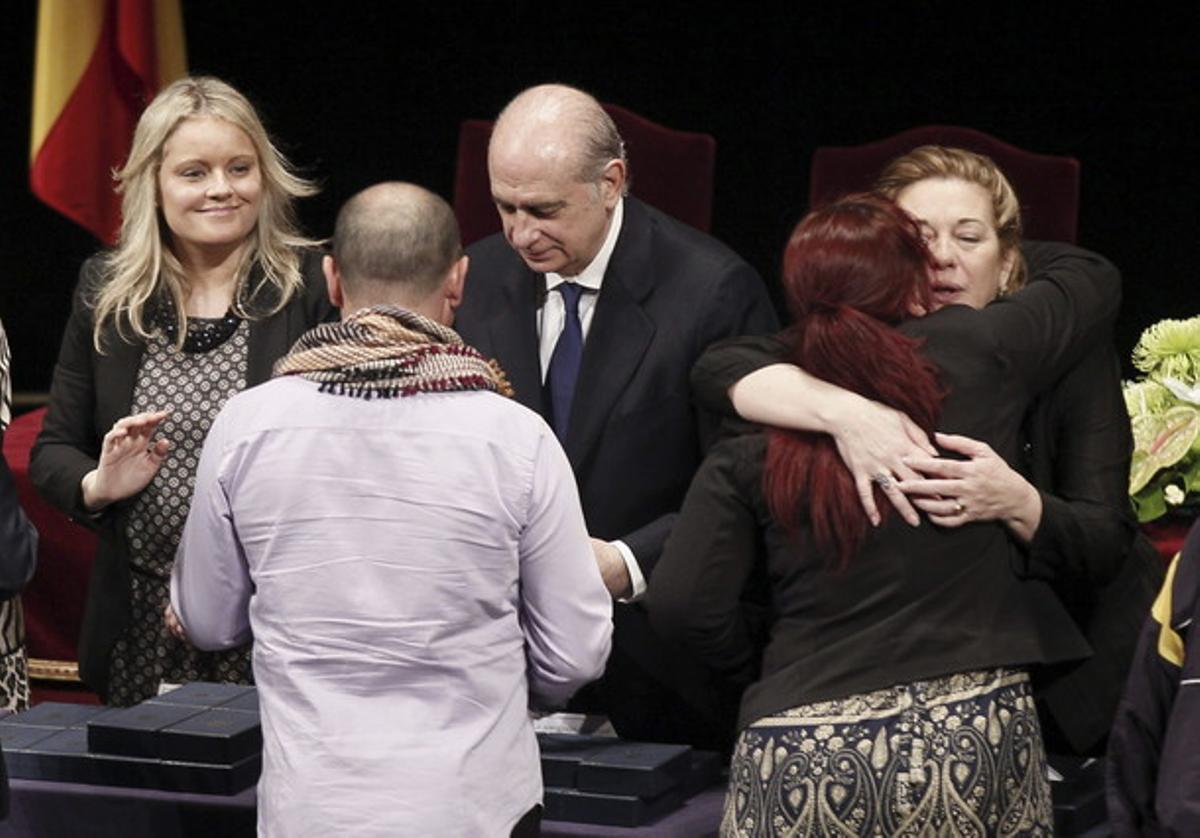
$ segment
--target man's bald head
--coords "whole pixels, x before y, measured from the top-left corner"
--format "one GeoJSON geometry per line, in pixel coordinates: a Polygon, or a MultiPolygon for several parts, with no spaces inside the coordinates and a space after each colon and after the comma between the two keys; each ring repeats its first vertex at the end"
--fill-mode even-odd
{"type": "Polygon", "coordinates": [[[525,153],[537,156],[544,162],[553,162],[567,167],[571,176],[581,182],[594,182],[600,178],[606,166],[614,160],[626,161],[624,144],[613,120],[594,97],[576,88],[559,84],[545,84],[530,88],[517,95],[502,111],[496,121],[489,147],[489,162],[494,152],[509,152],[523,149],[525,153]]]}
{"type": "Polygon", "coordinates": [[[442,198],[418,186],[397,181],[370,186],[347,201],[338,214],[333,241],[333,254],[347,292],[357,297],[367,290],[374,296],[386,286],[405,287],[405,295],[417,298],[427,296],[435,291],[462,252],[457,222],[451,208],[442,198]]]}
{"type": "Polygon", "coordinates": [[[331,256],[326,256],[323,265],[331,300],[346,317],[358,309],[380,304],[398,305],[447,325],[453,323],[454,310],[461,302],[468,262],[462,251],[457,222],[448,204],[435,194],[412,184],[394,182],[377,184],[355,195],[341,208],[336,223],[331,256]]]}

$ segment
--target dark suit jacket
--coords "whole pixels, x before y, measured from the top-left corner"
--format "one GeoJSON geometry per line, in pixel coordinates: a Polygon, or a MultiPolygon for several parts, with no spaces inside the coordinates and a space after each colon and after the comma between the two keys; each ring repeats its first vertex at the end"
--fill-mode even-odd
{"type": "MultiPolygon", "coordinates": [[[[691,366],[708,344],[732,335],[770,333],[778,324],[761,279],[741,258],[715,240],[631,198],[625,199],[623,224],[600,291],[584,349],[565,447],[574,470],[590,535],[607,540],[621,539],[630,547],[648,578],[690,481],[703,456],[700,424],[687,381],[691,366]]],[[[465,341],[501,363],[521,403],[544,415],[536,315],[544,289],[544,276],[530,270],[499,234],[470,247],[471,269],[455,326],[465,341]]]]}
{"type": "MultiPolygon", "coordinates": [[[[708,344],[731,335],[769,333],[778,322],[759,276],[742,259],[715,240],[631,198],[625,198],[623,225],[606,271],[583,352],[565,448],[573,467],[590,535],[607,540],[624,540],[648,579],[705,449],[700,416],[691,398],[688,377],[692,365],[708,344]]],[[[708,732],[732,726],[733,707],[697,664],[657,641],[639,605],[615,606],[614,651],[597,695],[583,701],[582,708],[606,710],[623,736],[661,741],[685,741],[714,748],[725,743],[708,732]]],[[[521,403],[544,415],[536,315],[545,287],[545,276],[531,271],[499,234],[469,247],[470,274],[455,326],[466,342],[503,365],[521,403]]]]}
{"type": "MultiPolygon", "coordinates": [[[[102,279],[100,260],[95,256],[83,265],[52,381],[48,411],[41,432],[31,454],[30,473],[32,481],[47,500],[79,522],[98,530],[99,546],[92,570],[79,645],[80,676],[91,688],[106,697],[110,653],[117,636],[129,620],[130,573],[125,539],[126,503],[113,504],[96,517],[82,506],[81,478],[96,466],[103,436],[117,420],[129,414],[144,345],[122,339],[110,325],[103,333],[104,353],[98,353],[93,346],[93,311],[89,302],[102,279]]],[[[319,266],[318,254],[306,254],[304,267],[305,287],[276,314],[250,322],[247,368],[248,387],[269,379],[273,365],[305,330],[333,315],[319,266]]],[[[262,289],[252,307],[270,308],[273,290],[262,289]]]]}
{"type": "Polygon", "coordinates": [[[1163,580],[1163,564],[1155,548],[1137,531],[1127,493],[1132,443],[1129,420],[1120,388],[1120,366],[1114,349],[1109,343],[1085,357],[1037,401],[1026,420],[1028,475],[1040,492],[1043,504],[1042,521],[1027,551],[1029,574],[1049,580],[1094,650],[1085,661],[1039,670],[1034,673],[1039,702],[1044,706],[1043,731],[1049,751],[1098,754],[1110,730],[1145,616],[1163,580]]]}

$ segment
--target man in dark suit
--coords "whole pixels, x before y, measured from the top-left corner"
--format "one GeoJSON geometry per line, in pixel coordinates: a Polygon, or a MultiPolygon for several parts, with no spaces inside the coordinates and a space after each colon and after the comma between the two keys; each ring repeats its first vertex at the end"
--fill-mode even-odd
{"type": "Polygon", "coordinates": [[[770,332],[778,323],[760,278],[741,258],[715,240],[625,195],[628,171],[623,144],[612,120],[590,95],[561,85],[544,85],[522,92],[499,115],[490,144],[488,162],[492,193],[505,230],[468,248],[475,282],[458,313],[456,327],[467,342],[500,361],[522,403],[543,414],[555,429],[573,466],[598,563],[609,590],[617,599],[614,653],[595,696],[624,736],[713,744],[713,730],[725,722],[718,691],[699,667],[659,643],[637,604],[703,453],[700,422],[689,392],[688,375],[693,362],[708,344],[730,335],[770,332]]]}

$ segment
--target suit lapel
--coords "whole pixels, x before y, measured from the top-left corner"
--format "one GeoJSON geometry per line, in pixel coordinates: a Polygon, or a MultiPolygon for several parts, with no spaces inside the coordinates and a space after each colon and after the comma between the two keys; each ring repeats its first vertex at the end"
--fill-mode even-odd
{"type": "Polygon", "coordinates": [[[531,271],[513,254],[515,262],[500,279],[501,285],[499,303],[494,317],[489,318],[490,353],[502,366],[514,390],[516,401],[543,415],[543,404],[536,316],[540,296],[545,283],[544,277],[531,271]]]}
{"type": "Polygon", "coordinates": [[[642,301],[653,287],[654,277],[650,228],[643,209],[634,199],[626,198],[623,226],[605,275],[585,345],[571,412],[571,418],[565,448],[574,467],[579,468],[595,447],[616,403],[645,357],[655,332],[655,324],[642,308],[642,301]]]}

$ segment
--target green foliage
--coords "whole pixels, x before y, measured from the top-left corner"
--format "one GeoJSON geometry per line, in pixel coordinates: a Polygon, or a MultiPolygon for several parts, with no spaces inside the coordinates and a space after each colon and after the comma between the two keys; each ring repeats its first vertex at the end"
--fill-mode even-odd
{"type": "Polygon", "coordinates": [[[1129,491],[1139,522],[1160,518],[1173,508],[1200,505],[1200,386],[1200,316],[1183,321],[1165,320],[1144,331],[1133,353],[1134,364],[1145,373],[1145,379],[1125,383],[1124,394],[1134,439],[1129,491]]]}

